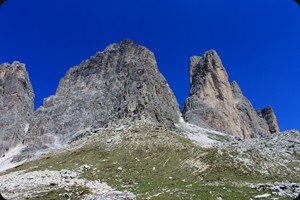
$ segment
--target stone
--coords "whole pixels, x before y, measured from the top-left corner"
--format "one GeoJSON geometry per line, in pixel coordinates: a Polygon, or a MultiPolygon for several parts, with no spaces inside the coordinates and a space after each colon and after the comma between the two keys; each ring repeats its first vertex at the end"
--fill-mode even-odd
{"type": "Polygon", "coordinates": [[[34,111],[34,94],[25,65],[19,62],[14,62],[11,64],[5,63],[0,65],[0,156],[3,156],[9,149],[17,146],[17,145],[22,143],[25,136],[28,132],[30,127],[29,128],[30,121],[34,111]]]}
{"type": "Polygon", "coordinates": [[[79,65],[70,69],[61,80],[59,86],[55,95],[45,99],[42,106],[35,112],[31,126],[31,137],[28,138],[29,143],[35,137],[35,141],[30,143],[38,147],[45,145],[50,147],[71,142],[74,138],[78,138],[88,130],[95,130],[141,121],[161,124],[171,128],[179,121],[180,115],[179,105],[167,82],[158,69],[154,54],[146,48],[137,44],[130,40],[124,40],[122,42],[108,46],[103,52],[99,52],[89,59],[84,61],[79,65]]]}
{"type": "Polygon", "coordinates": [[[271,196],[271,194],[265,193],[267,194],[258,195],[254,197],[256,199],[267,198],[271,196]]]}
{"type": "Polygon", "coordinates": [[[125,192],[113,191],[112,192],[104,193],[97,193],[93,195],[88,196],[83,200],[136,200],[136,196],[133,193],[124,191],[125,192]]]}
{"type": "Polygon", "coordinates": [[[271,133],[268,122],[266,120],[267,117],[259,116],[248,99],[243,94],[240,88],[236,82],[230,84],[229,81],[228,75],[216,51],[212,50],[207,52],[202,56],[194,56],[190,58],[190,89],[189,96],[186,101],[183,110],[183,117],[186,122],[206,128],[208,128],[223,132],[240,138],[249,138],[267,135],[271,133]]]}
{"type": "Polygon", "coordinates": [[[116,169],[118,169],[118,171],[122,171],[124,169],[120,166],[116,169]]]}
{"type": "Polygon", "coordinates": [[[108,139],[107,142],[108,143],[112,143],[112,139],[108,139]]]}
{"type": "Polygon", "coordinates": [[[90,168],[93,166],[89,165],[86,164],[79,167],[79,169],[80,171],[92,169],[90,168]]]}
{"type": "Polygon", "coordinates": [[[102,197],[107,197],[107,199],[127,199],[124,197],[128,197],[128,199],[135,199],[135,195],[129,192],[115,191],[109,186],[105,183],[103,183],[98,180],[93,181],[79,178],[78,176],[80,173],[76,177],[72,178],[72,174],[77,173],[77,171],[72,171],[65,169],[59,171],[54,170],[36,171],[27,172],[25,171],[19,171],[3,175],[1,175],[0,190],[7,199],[25,199],[24,193],[28,195],[32,198],[36,195],[40,194],[46,190],[49,191],[56,191],[59,189],[64,189],[67,195],[72,196],[72,199],[77,199],[73,190],[72,191],[72,187],[78,188],[83,187],[88,190],[92,194],[101,194],[102,197]],[[34,177],[33,179],[30,177],[34,177]]]}
{"type": "Polygon", "coordinates": [[[1,194],[0,195],[0,200],[6,200],[1,194]]]}

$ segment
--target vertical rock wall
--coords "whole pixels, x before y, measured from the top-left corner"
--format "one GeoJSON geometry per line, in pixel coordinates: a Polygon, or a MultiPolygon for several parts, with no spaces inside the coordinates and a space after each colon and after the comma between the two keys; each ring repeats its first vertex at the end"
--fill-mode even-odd
{"type": "Polygon", "coordinates": [[[29,129],[30,120],[33,114],[34,110],[34,93],[26,70],[25,65],[15,61],[12,65],[6,63],[0,65],[0,156],[6,152],[12,147],[14,147],[22,142],[29,129]]]}

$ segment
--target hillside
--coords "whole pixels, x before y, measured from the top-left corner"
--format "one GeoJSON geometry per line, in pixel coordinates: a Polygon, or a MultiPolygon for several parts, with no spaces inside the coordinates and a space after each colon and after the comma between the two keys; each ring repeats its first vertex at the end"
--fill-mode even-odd
{"type": "Polygon", "coordinates": [[[150,124],[139,124],[91,133],[57,151],[41,155],[38,159],[25,163],[2,174],[1,179],[0,189],[8,199],[32,199],[66,199],[67,194],[74,199],[82,199],[91,192],[115,189],[121,191],[127,190],[135,194],[137,199],[249,199],[264,194],[272,194],[268,199],[291,199],[296,196],[300,189],[300,164],[299,132],[293,131],[271,136],[260,140],[254,139],[238,141],[231,137],[223,134],[199,128],[202,133],[197,135],[209,138],[215,142],[212,146],[209,141],[205,144],[199,145],[196,140],[187,139],[188,135],[192,135],[191,129],[195,130],[195,126],[181,122],[175,130],[171,131],[163,127],[150,124]],[[64,176],[60,177],[61,181],[57,180],[57,174],[63,173],[69,174],[65,180],[64,176]],[[50,181],[37,181],[39,176],[47,176],[50,181]],[[27,184],[32,178],[36,184],[27,184]],[[15,176],[22,177],[22,179],[14,179],[15,176]],[[101,185],[102,181],[109,185],[101,185]],[[178,134],[185,132],[185,136],[178,134]],[[84,184],[80,183],[86,179],[84,184]]]}

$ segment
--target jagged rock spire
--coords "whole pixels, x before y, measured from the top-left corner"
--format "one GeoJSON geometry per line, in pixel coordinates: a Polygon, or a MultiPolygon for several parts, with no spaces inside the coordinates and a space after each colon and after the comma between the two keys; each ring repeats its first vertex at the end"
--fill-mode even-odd
{"type": "Polygon", "coordinates": [[[268,126],[269,125],[263,117],[258,116],[250,101],[244,96],[240,88],[236,82],[229,84],[228,75],[216,51],[212,50],[207,52],[202,56],[193,56],[190,60],[190,94],[185,103],[183,111],[183,116],[186,121],[196,125],[206,127],[225,132],[229,134],[243,138],[255,137],[259,135],[266,135],[271,133],[268,126]]]}

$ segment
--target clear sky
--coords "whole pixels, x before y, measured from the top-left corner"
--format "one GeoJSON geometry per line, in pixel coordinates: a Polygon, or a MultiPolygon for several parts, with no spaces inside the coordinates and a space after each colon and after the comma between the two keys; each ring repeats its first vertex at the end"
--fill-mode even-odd
{"type": "Polygon", "coordinates": [[[188,71],[189,67],[189,57],[195,55],[201,55],[209,49],[214,49],[218,52],[229,75],[231,81],[236,80],[256,109],[270,105],[274,108],[282,130],[291,129],[300,129],[300,77],[300,9],[296,3],[291,0],[254,0],[250,1],[232,0],[107,0],[53,0],[49,1],[33,0],[8,0],[0,8],[0,63],[18,61],[25,63],[36,95],[36,107],[40,106],[44,98],[54,94],[60,80],[69,68],[79,64],[83,60],[102,50],[108,45],[128,38],[148,48],[155,53],[159,68],[168,81],[180,104],[182,106],[188,95],[189,87],[188,71]]]}

